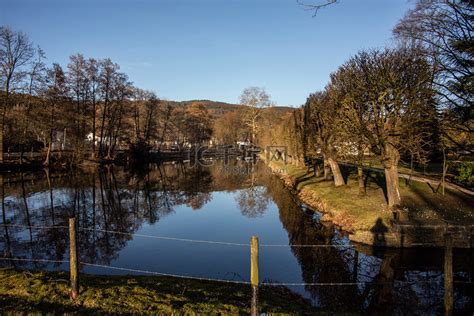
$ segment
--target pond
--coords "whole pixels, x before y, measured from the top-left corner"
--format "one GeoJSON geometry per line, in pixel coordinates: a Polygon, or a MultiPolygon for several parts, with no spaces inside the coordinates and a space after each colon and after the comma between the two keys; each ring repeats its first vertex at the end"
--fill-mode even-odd
{"type": "MultiPolygon", "coordinates": [[[[442,314],[444,295],[444,251],[440,249],[381,249],[351,244],[345,234],[329,223],[320,221],[321,214],[308,209],[260,162],[216,160],[184,163],[172,162],[144,167],[140,170],[129,170],[113,165],[97,170],[64,173],[36,172],[3,176],[4,192],[0,233],[0,250],[4,258],[14,258],[23,260],[0,259],[0,267],[13,266],[24,269],[47,270],[68,270],[69,264],[60,261],[68,260],[68,218],[75,215],[78,223],[78,247],[81,272],[93,274],[146,274],[150,272],[235,281],[248,281],[250,272],[249,261],[249,240],[252,235],[258,236],[260,243],[260,280],[266,283],[280,283],[324,310],[338,312],[364,312],[400,314],[411,312],[422,314],[442,314]]],[[[457,312],[473,314],[474,306],[474,256],[472,251],[457,249],[454,253],[454,303],[457,312]]]]}

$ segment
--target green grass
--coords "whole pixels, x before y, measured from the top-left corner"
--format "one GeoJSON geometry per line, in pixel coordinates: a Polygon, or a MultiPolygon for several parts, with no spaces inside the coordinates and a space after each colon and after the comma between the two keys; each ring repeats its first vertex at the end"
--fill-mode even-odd
{"type": "MultiPolygon", "coordinates": [[[[390,228],[394,213],[388,209],[385,191],[385,180],[382,173],[370,172],[366,183],[366,196],[359,196],[357,177],[350,168],[342,168],[346,178],[346,185],[336,188],[332,181],[326,181],[321,177],[314,177],[312,171],[308,172],[307,167],[299,167],[278,161],[272,161],[269,166],[276,171],[285,171],[286,183],[291,183],[298,192],[301,199],[311,207],[319,209],[322,204],[329,213],[323,219],[331,220],[349,232],[353,232],[361,230],[370,230],[377,226],[377,221],[390,228]]],[[[419,223],[442,221],[449,221],[461,224],[474,223],[474,198],[458,191],[447,189],[444,196],[440,193],[435,193],[432,187],[425,183],[411,182],[401,179],[399,183],[403,207],[409,210],[409,217],[411,221],[419,223]]]]}
{"type": "MultiPolygon", "coordinates": [[[[63,313],[136,314],[191,314],[201,313],[246,314],[250,311],[249,306],[251,295],[250,285],[240,285],[164,277],[134,276],[104,276],[80,275],[80,292],[77,301],[72,301],[69,297],[68,274],[63,272],[38,272],[16,271],[12,269],[1,269],[0,274],[0,314],[22,312],[59,312],[63,313]]],[[[284,288],[275,288],[264,287],[260,289],[260,311],[272,314],[313,314],[318,312],[308,301],[284,288]]]]}

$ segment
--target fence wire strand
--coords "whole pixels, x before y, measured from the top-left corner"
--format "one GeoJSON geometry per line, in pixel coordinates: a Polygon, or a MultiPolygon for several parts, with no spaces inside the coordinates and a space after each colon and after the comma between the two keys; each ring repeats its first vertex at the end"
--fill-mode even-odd
{"type": "MultiPolygon", "coordinates": [[[[138,237],[173,241],[188,242],[201,243],[234,246],[249,247],[249,243],[241,243],[220,241],[204,240],[193,239],[162,236],[150,235],[144,234],[110,230],[86,227],[79,227],[78,230],[81,231],[95,231],[114,234],[118,234],[134,236],[138,237]]],[[[353,248],[353,246],[349,245],[336,244],[332,245],[300,244],[295,245],[281,244],[260,244],[259,247],[272,247],[279,248],[289,247],[294,248],[292,247],[325,248],[353,248]]],[[[8,224],[0,224],[0,225],[10,227],[18,227],[36,229],[67,229],[69,226],[54,225],[56,226],[34,226],[30,225],[8,224]]]]}
{"type": "Polygon", "coordinates": [[[11,261],[18,261],[37,262],[56,263],[68,263],[71,261],[67,260],[60,260],[42,259],[24,258],[14,258],[4,257],[0,257],[0,260],[11,261]]]}
{"type": "Polygon", "coordinates": [[[86,266],[90,266],[109,269],[116,270],[131,272],[148,274],[161,276],[178,278],[185,279],[189,279],[203,281],[210,281],[227,283],[244,284],[251,284],[247,281],[245,281],[218,279],[201,277],[182,275],[166,273],[144,270],[129,268],[111,266],[89,263],[81,262],[79,263],[86,266]]]}
{"type": "Polygon", "coordinates": [[[45,226],[29,225],[11,224],[3,224],[2,222],[1,226],[8,227],[28,228],[35,229],[67,229],[70,227],[66,226],[59,225],[49,226],[45,226]]]}
{"type": "MultiPolygon", "coordinates": [[[[119,267],[84,262],[80,262],[81,265],[128,272],[140,273],[160,276],[194,280],[215,282],[250,285],[249,281],[230,280],[183,275],[159,272],[139,269],[119,267]]],[[[361,286],[369,284],[372,285],[391,285],[395,282],[414,285],[415,284],[425,284],[440,283],[436,280],[428,281],[399,281],[395,280],[394,282],[377,282],[373,283],[369,281],[361,282],[330,282],[312,283],[280,282],[263,282],[259,284],[262,286],[361,286]]],[[[0,260],[11,261],[43,262],[50,263],[69,263],[69,260],[55,260],[45,259],[23,258],[16,258],[0,257],[0,260]]],[[[464,284],[474,284],[474,282],[468,281],[458,281],[454,280],[453,283],[464,284]]]]}
{"type": "Polygon", "coordinates": [[[129,235],[139,237],[149,238],[154,239],[169,240],[173,241],[190,242],[200,243],[213,244],[225,245],[236,246],[242,246],[249,247],[249,244],[229,242],[219,241],[205,240],[201,240],[182,238],[162,236],[150,235],[135,233],[124,232],[107,230],[91,228],[79,228],[79,230],[96,231],[117,234],[129,235]]]}
{"type": "Polygon", "coordinates": [[[323,244],[297,244],[293,245],[279,244],[261,244],[258,246],[263,247],[292,247],[290,248],[297,247],[304,247],[323,248],[353,248],[353,246],[351,245],[333,244],[329,245],[323,244]]]}

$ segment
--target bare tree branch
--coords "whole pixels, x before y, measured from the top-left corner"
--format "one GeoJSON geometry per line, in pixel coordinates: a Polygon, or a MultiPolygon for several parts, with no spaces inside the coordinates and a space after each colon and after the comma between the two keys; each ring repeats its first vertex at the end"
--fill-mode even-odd
{"type": "Polygon", "coordinates": [[[307,3],[303,2],[300,0],[296,0],[297,4],[301,6],[307,11],[312,11],[313,13],[313,15],[311,16],[315,17],[320,9],[324,8],[330,5],[337,3],[340,0],[326,0],[321,3],[307,3]]]}

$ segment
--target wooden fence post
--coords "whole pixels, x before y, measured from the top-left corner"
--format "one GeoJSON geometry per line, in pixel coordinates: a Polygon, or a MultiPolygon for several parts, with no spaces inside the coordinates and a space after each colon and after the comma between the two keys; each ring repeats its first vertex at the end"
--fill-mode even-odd
{"type": "Polygon", "coordinates": [[[69,226],[70,248],[70,276],[71,292],[70,294],[72,299],[74,300],[77,298],[79,290],[78,275],[77,252],[77,247],[76,224],[76,220],[74,216],[69,219],[69,226]]]}
{"type": "Polygon", "coordinates": [[[250,275],[251,281],[252,292],[251,309],[251,316],[258,316],[258,298],[259,276],[259,264],[258,260],[259,242],[257,236],[252,236],[251,239],[251,277],[250,275]]]}
{"type": "Polygon", "coordinates": [[[444,297],[445,309],[445,315],[452,315],[453,311],[453,270],[452,261],[453,257],[452,250],[452,238],[451,234],[445,234],[445,245],[444,268],[444,289],[445,293],[444,297]]]}

